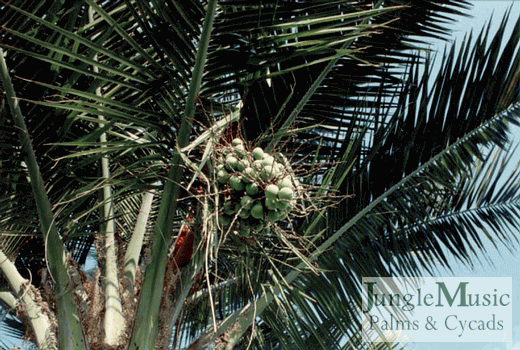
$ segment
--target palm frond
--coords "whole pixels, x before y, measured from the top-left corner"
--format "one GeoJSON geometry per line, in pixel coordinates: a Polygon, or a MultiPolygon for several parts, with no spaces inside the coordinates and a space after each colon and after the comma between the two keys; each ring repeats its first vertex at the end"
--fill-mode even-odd
{"type": "MultiPolygon", "coordinates": [[[[348,157],[361,159],[347,175],[336,181],[355,193],[363,193],[364,197],[348,199],[347,216],[341,225],[334,213],[344,211],[345,207],[332,208],[323,219],[329,232],[333,233],[317,251],[319,265],[325,272],[312,283],[304,281],[305,293],[312,298],[328,298],[335,301],[337,308],[331,308],[327,315],[340,325],[356,318],[355,301],[340,301],[343,295],[351,298],[359,294],[359,278],[365,276],[418,275],[421,267],[431,268],[439,260],[446,261],[441,244],[449,245],[452,254],[462,259],[467,257],[467,249],[482,249],[479,240],[475,240],[478,219],[458,221],[457,227],[450,227],[453,221],[443,220],[443,230],[430,230],[438,227],[422,225],[430,216],[430,204],[450,195],[460,185],[459,181],[482,155],[483,147],[495,144],[503,146],[507,139],[506,134],[508,123],[517,123],[518,107],[517,80],[504,80],[503,89],[496,87],[488,75],[475,77],[460,63],[452,65],[453,59],[447,59],[445,68],[440,71],[437,84],[454,88],[465,87],[459,95],[461,102],[447,112],[427,103],[431,97],[427,78],[414,82],[419,71],[412,71],[410,84],[403,88],[413,87],[415,92],[399,93],[404,97],[398,104],[391,119],[376,130],[368,157],[363,157],[361,144],[348,157]],[[438,125],[437,119],[442,119],[441,126],[450,129],[438,131],[447,139],[438,140],[427,136],[428,124],[438,125]],[[480,99],[487,101],[493,86],[493,104],[477,103],[471,113],[461,107],[465,101],[480,99]],[[411,224],[427,229],[420,235],[406,235],[399,229],[411,224]],[[412,143],[407,139],[397,139],[412,126],[418,125],[412,134],[412,143]],[[331,285],[337,279],[341,286],[325,291],[318,286],[331,285]],[[421,140],[422,147],[417,150],[412,147],[414,140],[421,140]],[[388,167],[378,169],[381,159],[386,159],[388,167]],[[380,178],[381,173],[396,173],[394,177],[380,178]],[[378,177],[378,184],[370,177],[378,177]]],[[[498,45],[494,45],[483,55],[466,60],[468,67],[477,67],[484,62],[489,62],[490,70],[500,69],[500,79],[518,72],[518,52],[517,47],[518,23],[509,41],[511,49],[501,57],[498,45]]],[[[267,305],[274,305],[285,288],[279,283],[259,297],[239,318],[247,324],[253,323],[252,312],[261,314],[267,305]]],[[[489,222],[503,241],[505,222],[517,220],[510,202],[506,200],[497,218],[489,222]]],[[[308,312],[308,318],[319,324],[318,311],[299,307],[297,311],[308,312]]],[[[271,325],[278,324],[281,330],[288,320],[271,318],[271,325]]],[[[287,310],[299,299],[295,297],[282,304],[287,310]]],[[[492,42],[501,42],[504,33],[500,30],[492,42]]],[[[222,329],[227,329],[227,322],[234,323],[232,315],[222,324],[222,329]]],[[[298,326],[292,334],[288,329],[286,336],[291,339],[298,333],[298,326]]],[[[290,282],[298,273],[293,271],[284,279],[290,282]]],[[[467,53],[463,49],[457,61],[462,63],[467,53]]],[[[232,343],[236,336],[233,330],[226,334],[232,343]]],[[[485,44],[481,42],[476,45],[474,51],[480,51],[485,44]]],[[[513,192],[509,192],[502,199],[514,197],[513,192]]],[[[447,57],[455,57],[454,51],[447,57]]],[[[352,148],[340,147],[345,151],[352,148]]],[[[512,184],[511,191],[517,188],[512,184]]],[[[433,91],[438,91],[435,85],[433,91]]]]}

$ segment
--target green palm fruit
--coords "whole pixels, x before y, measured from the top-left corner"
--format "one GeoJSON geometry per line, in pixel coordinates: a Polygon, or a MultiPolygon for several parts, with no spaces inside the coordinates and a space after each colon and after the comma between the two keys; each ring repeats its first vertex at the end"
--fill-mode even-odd
{"type": "Polygon", "coordinates": [[[244,184],[242,181],[240,176],[233,174],[229,179],[229,183],[230,187],[231,187],[237,191],[240,191],[244,189],[244,184]]]}
{"type": "Polygon", "coordinates": [[[290,205],[288,201],[281,200],[277,200],[275,206],[276,204],[276,209],[283,211],[287,211],[289,209],[290,205]]]}
{"type": "Polygon", "coordinates": [[[273,173],[274,173],[273,177],[277,177],[284,173],[284,166],[279,163],[274,163],[273,166],[273,173]]]}
{"type": "Polygon", "coordinates": [[[248,167],[243,170],[243,176],[242,180],[247,183],[250,183],[257,178],[257,173],[250,167],[248,167]]]}
{"type": "Polygon", "coordinates": [[[252,165],[253,170],[258,171],[256,172],[260,173],[264,166],[261,160],[255,160],[252,165]]]}
{"type": "Polygon", "coordinates": [[[224,207],[223,209],[225,214],[231,216],[235,214],[236,212],[234,206],[230,201],[224,203],[224,207]]]}
{"type": "Polygon", "coordinates": [[[276,204],[277,200],[272,198],[266,198],[265,203],[266,207],[271,210],[273,210],[277,209],[277,205],[276,204]]]}
{"type": "Polygon", "coordinates": [[[280,199],[290,201],[293,197],[294,192],[293,192],[292,188],[288,187],[283,187],[278,191],[277,196],[280,199]]]}
{"type": "Polygon", "coordinates": [[[246,192],[249,196],[253,196],[257,194],[259,191],[259,186],[255,183],[250,183],[248,184],[247,184],[245,188],[246,188],[246,192]]]}
{"type": "Polygon", "coordinates": [[[224,167],[225,167],[225,156],[219,156],[216,161],[215,163],[217,171],[218,170],[219,170],[224,167]]]}
{"type": "Polygon", "coordinates": [[[241,203],[242,207],[243,208],[248,210],[252,208],[253,204],[253,198],[248,195],[244,195],[241,199],[241,203]]]}
{"type": "Polygon", "coordinates": [[[250,167],[250,162],[246,159],[241,159],[240,161],[239,159],[237,166],[237,170],[242,172],[243,171],[247,168],[250,167]]]}
{"type": "Polygon", "coordinates": [[[241,145],[243,144],[243,142],[240,138],[236,138],[234,139],[233,139],[231,143],[233,147],[234,146],[241,145]]]}
{"type": "Polygon", "coordinates": [[[251,233],[251,228],[249,227],[244,227],[242,228],[241,228],[239,232],[240,236],[244,237],[248,237],[251,233]]]}
{"type": "Polygon", "coordinates": [[[262,161],[262,164],[265,166],[272,166],[275,162],[275,158],[269,155],[264,155],[264,157],[262,161]]]}
{"type": "Polygon", "coordinates": [[[262,219],[263,217],[263,207],[261,203],[256,203],[251,209],[251,215],[256,219],[262,219]]]}
{"type": "Polygon", "coordinates": [[[219,215],[218,220],[220,225],[224,227],[229,225],[231,221],[231,218],[225,215],[219,215]]]}
{"type": "Polygon", "coordinates": [[[229,173],[223,168],[219,170],[218,170],[217,174],[217,178],[219,183],[222,184],[226,183],[228,181],[229,173]]]}
{"type": "Polygon", "coordinates": [[[244,158],[244,157],[246,154],[247,153],[243,144],[240,144],[236,146],[235,145],[234,150],[236,155],[240,158],[244,158]]]}
{"type": "Polygon", "coordinates": [[[287,176],[280,180],[279,180],[277,184],[280,189],[284,187],[293,188],[293,184],[290,176],[287,176]]]}
{"type": "Polygon", "coordinates": [[[266,166],[265,165],[261,172],[261,178],[265,181],[272,177],[273,177],[273,167],[269,165],[266,166]]]}
{"type": "Polygon", "coordinates": [[[255,160],[262,160],[264,157],[264,153],[262,149],[263,148],[257,147],[252,150],[252,153],[255,160]]]}
{"type": "Polygon", "coordinates": [[[265,194],[266,198],[272,199],[276,199],[279,191],[278,186],[277,186],[273,184],[270,184],[266,186],[265,190],[265,194]]]}
{"type": "Polygon", "coordinates": [[[249,210],[242,208],[239,213],[240,218],[244,219],[248,219],[251,214],[249,210]]]}
{"type": "Polygon", "coordinates": [[[238,159],[232,155],[228,155],[226,158],[225,165],[227,170],[228,169],[230,171],[234,171],[237,169],[238,165],[238,159]]]}
{"type": "Polygon", "coordinates": [[[279,220],[279,217],[280,215],[278,210],[270,210],[267,215],[268,219],[272,222],[275,222],[279,220]]]}

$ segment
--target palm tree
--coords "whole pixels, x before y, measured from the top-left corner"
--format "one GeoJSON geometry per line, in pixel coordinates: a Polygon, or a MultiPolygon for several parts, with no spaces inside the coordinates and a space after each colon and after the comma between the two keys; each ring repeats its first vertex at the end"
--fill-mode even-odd
{"type": "Polygon", "coordinates": [[[11,332],[21,331],[41,349],[219,349],[370,348],[359,337],[360,277],[368,276],[418,275],[440,264],[446,266],[448,253],[467,263],[482,250],[483,238],[509,245],[517,240],[510,228],[518,226],[518,177],[513,174],[500,186],[509,154],[507,130],[519,117],[520,21],[508,39],[504,34],[507,17],[493,37],[484,29],[473,45],[468,37],[457,55],[454,49],[444,54],[440,73],[432,75],[432,59],[419,43],[430,38],[447,38],[443,24],[448,15],[461,15],[470,4],[464,0],[322,1],[104,1],[2,1],[1,75],[4,91],[1,117],[0,296],[5,311],[18,318],[4,318],[11,332]],[[287,179],[288,199],[276,194],[269,209],[270,186],[287,179]],[[258,195],[242,188],[244,182],[258,184],[258,195]],[[255,158],[271,159],[260,168],[253,168],[255,158]],[[231,162],[234,151],[249,163],[231,162]],[[252,201],[235,207],[247,191],[252,201]],[[247,208],[260,202],[259,215],[247,208]]]}

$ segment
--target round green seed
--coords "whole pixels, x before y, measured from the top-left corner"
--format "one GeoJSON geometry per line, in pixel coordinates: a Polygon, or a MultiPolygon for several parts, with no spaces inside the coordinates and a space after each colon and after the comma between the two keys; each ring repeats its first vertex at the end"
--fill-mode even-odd
{"type": "Polygon", "coordinates": [[[273,184],[270,184],[266,186],[265,191],[266,198],[272,199],[276,199],[278,194],[279,190],[277,186],[273,184]]]}
{"type": "Polygon", "coordinates": [[[231,146],[236,146],[244,144],[243,143],[243,142],[240,138],[237,138],[233,139],[231,143],[233,145],[231,146]]]}
{"type": "Polygon", "coordinates": [[[250,183],[246,185],[246,192],[249,196],[253,196],[256,195],[259,191],[259,186],[255,183],[250,183]]]}
{"type": "Polygon", "coordinates": [[[253,149],[252,153],[255,160],[262,160],[264,157],[264,153],[262,149],[263,148],[257,147],[253,149]]]}
{"type": "Polygon", "coordinates": [[[229,183],[230,187],[231,187],[237,191],[240,191],[244,189],[244,184],[241,180],[241,178],[237,175],[232,175],[229,179],[229,183]]]}
{"type": "Polygon", "coordinates": [[[263,217],[263,207],[261,203],[256,203],[251,209],[251,215],[256,219],[262,219],[263,217]]]}

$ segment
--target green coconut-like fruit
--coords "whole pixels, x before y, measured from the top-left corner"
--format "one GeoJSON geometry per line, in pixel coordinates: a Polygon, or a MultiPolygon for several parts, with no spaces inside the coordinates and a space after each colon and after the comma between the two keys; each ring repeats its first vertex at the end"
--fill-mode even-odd
{"type": "Polygon", "coordinates": [[[243,171],[251,165],[249,161],[246,159],[240,159],[238,162],[237,166],[237,170],[242,172],[243,171]]]}
{"type": "Polygon", "coordinates": [[[237,169],[238,165],[238,160],[235,156],[231,155],[228,155],[226,158],[225,162],[225,166],[229,171],[233,171],[237,169]]]}
{"type": "Polygon", "coordinates": [[[226,209],[225,207],[224,209],[224,213],[229,216],[231,216],[235,215],[236,212],[233,206],[230,207],[226,209]]]}
{"type": "Polygon", "coordinates": [[[236,190],[236,191],[240,191],[244,189],[244,184],[241,179],[241,177],[235,174],[233,175],[231,175],[229,179],[229,183],[230,187],[236,190]]]}
{"type": "Polygon", "coordinates": [[[274,163],[273,166],[273,173],[276,174],[272,176],[275,177],[277,177],[284,173],[284,168],[282,164],[278,163],[274,163]]]}
{"type": "Polygon", "coordinates": [[[229,175],[229,173],[224,169],[220,169],[217,173],[217,177],[218,181],[220,184],[224,184],[228,181],[229,175]]]}
{"type": "Polygon", "coordinates": [[[216,159],[215,163],[216,169],[219,170],[224,167],[225,167],[225,156],[220,156],[216,159]]]}
{"type": "Polygon", "coordinates": [[[287,176],[280,180],[279,180],[277,184],[279,188],[287,187],[289,188],[293,188],[293,184],[292,180],[290,176],[287,176]]]}
{"type": "Polygon", "coordinates": [[[266,207],[271,210],[273,210],[277,209],[277,205],[276,204],[277,200],[272,198],[266,198],[265,203],[266,207]]]}
{"type": "Polygon", "coordinates": [[[275,176],[274,173],[273,167],[269,165],[266,166],[265,165],[261,172],[261,178],[265,181],[275,176]]]}
{"type": "Polygon", "coordinates": [[[234,150],[236,155],[240,158],[244,158],[244,157],[247,152],[243,144],[240,144],[236,146],[235,145],[234,150]]]}
{"type": "Polygon", "coordinates": [[[246,192],[249,196],[253,196],[259,193],[259,188],[258,184],[254,183],[250,183],[246,185],[245,190],[246,188],[246,192]]]}
{"type": "Polygon", "coordinates": [[[251,214],[249,210],[242,208],[239,213],[240,218],[244,219],[248,219],[251,214]]]}
{"type": "Polygon", "coordinates": [[[264,157],[262,161],[262,164],[265,166],[272,166],[275,162],[275,158],[269,155],[264,155],[264,157]]]}
{"type": "Polygon", "coordinates": [[[242,171],[243,176],[242,180],[247,183],[251,183],[253,181],[257,179],[257,172],[254,171],[251,167],[247,167],[242,171]]]}
{"type": "Polygon", "coordinates": [[[231,218],[229,216],[223,215],[219,215],[218,220],[220,225],[223,226],[228,226],[231,222],[231,218]]]}
{"type": "Polygon", "coordinates": [[[251,216],[256,219],[262,219],[263,217],[263,207],[261,203],[256,203],[251,209],[251,216]]]}
{"type": "Polygon", "coordinates": [[[241,201],[240,201],[243,208],[248,210],[252,208],[253,204],[253,198],[248,195],[244,195],[241,199],[241,201]]]}
{"type": "Polygon", "coordinates": [[[267,217],[271,222],[275,222],[279,220],[279,217],[280,215],[278,210],[270,210],[267,215],[267,217]]]}
{"type": "Polygon", "coordinates": [[[288,210],[290,207],[290,205],[288,201],[281,200],[277,200],[276,203],[276,209],[283,211],[288,211],[288,210]]]}
{"type": "Polygon", "coordinates": [[[252,165],[253,170],[258,171],[256,172],[260,173],[264,166],[261,160],[255,160],[252,165]]]}
{"type": "Polygon", "coordinates": [[[252,150],[252,154],[255,160],[262,160],[264,157],[264,152],[262,148],[258,147],[257,147],[252,150]]]}
{"type": "Polygon", "coordinates": [[[294,193],[292,188],[288,187],[283,187],[278,191],[277,196],[278,198],[283,200],[287,200],[287,201],[292,199],[294,193]]]}
{"type": "Polygon", "coordinates": [[[233,145],[231,146],[236,146],[244,144],[243,143],[243,142],[240,138],[237,138],[233,139],[231,143],[233,145]]]}
{"type": "Polygon", "coordinates": [[[267,176],[268,179],[274,179],[279,178],[283,171],[283,166],[282,168],[279,164],[275,164],[271,166],[264,166],[264,169],[266,173],[265,176],[267,176]]]}
{"type": "Polygon", "coordinates": [[[240,236],[245,237],[246,237],[250,236],[251,232],[251,228],[249,227],[243,227],[245,228],[241,228],[239,231],[240,236]]]}
{"type": "Polygon", "coordinates": [[[273,184],[270,184],[266,186],[265,190],[265,194],[266,198],[272,199],[276,199],[279,191],[279,187],[273,184]]]}

